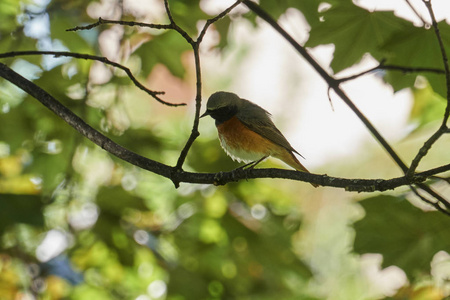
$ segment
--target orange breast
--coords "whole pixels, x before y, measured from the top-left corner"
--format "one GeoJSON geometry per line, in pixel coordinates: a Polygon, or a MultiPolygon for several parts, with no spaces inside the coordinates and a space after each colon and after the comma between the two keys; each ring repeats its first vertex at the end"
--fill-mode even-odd
{"type": "Polygon", "coordinates": [[[225,151],[234,159],[240,161],[249,162],[258,160],[265,156],[272,156],[281,160],[298,171],[303,171],[308,172],[306,168],[299,162],[292,152],[279,145],[278,145],[249,129],[236,117],[232,117],[231,119],[217,126],[220,142],[225,151]]]}
{"type": "Polygon", "coordinates": [[[237,117],[232,117],[231,119],[217,126],[220,141],[222,146],[230,156],[239,160],[250,161],[259,159],[264,156],[273,155],[280,147],[269,140],[252,131],[242,124],[237,117]]]}

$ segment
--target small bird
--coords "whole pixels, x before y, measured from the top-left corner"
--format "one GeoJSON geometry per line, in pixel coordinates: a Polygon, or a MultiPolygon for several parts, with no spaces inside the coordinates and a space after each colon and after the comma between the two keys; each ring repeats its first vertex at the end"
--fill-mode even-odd
{"type": "Polygon", "coordinates": [[[270,117],[270,113],[259,106],[247,100],[241,98],[237,95],[229,92],[220,91],[211,95],[207,103],[207,110],[201,117],[210,115],[214,119],[218,132],[218,136],[222,147],[225,151],[234,161],[249,163],[251,169],[260,162],[270,156],[279,159],[298,171],[309,172],[298,160],[293,153],[303,156],[295,150],[273,123],[270,117]]]}

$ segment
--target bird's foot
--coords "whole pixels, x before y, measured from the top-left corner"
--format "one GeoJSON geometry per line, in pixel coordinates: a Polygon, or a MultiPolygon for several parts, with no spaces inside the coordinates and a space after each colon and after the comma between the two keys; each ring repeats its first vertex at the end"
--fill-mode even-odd
{"type": "Polygon", "coordinates": [[[265,156],[260,159],[256,161],[251,162],[237,168],[231,171],[233,179],[235,179],[235,176],[239,174],[239,172],[244,172],[245,178],[247,182],[248,180],[248,171],[249,171],[255,168],[255,166],[259,164],[262,161],[268,157],[266,156],[265,156]]]}

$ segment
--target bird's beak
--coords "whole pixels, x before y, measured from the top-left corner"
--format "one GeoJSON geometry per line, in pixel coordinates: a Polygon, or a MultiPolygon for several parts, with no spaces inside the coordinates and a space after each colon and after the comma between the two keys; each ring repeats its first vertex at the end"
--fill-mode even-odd
{"type": "Polygon", "coordinates": [[[205,112],[205,113],[200,116],[200,118],[202,118],[211,114],[210,113],[207,109],[205,112]]]}

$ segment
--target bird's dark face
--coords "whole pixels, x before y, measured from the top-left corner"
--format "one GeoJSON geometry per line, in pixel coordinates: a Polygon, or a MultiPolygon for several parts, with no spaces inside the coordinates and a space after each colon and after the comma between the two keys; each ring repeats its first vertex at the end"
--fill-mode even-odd
{"type": "Polygon", "coordinates": [[[216,126],[230,119],[237,114],[239,106],[241,99],[236,95],[232,93],[224,92],[216,92],[208,98],[207,108],[206,112],[200,117],[203,117],[209,115],[216,121],[216,126]]]}

